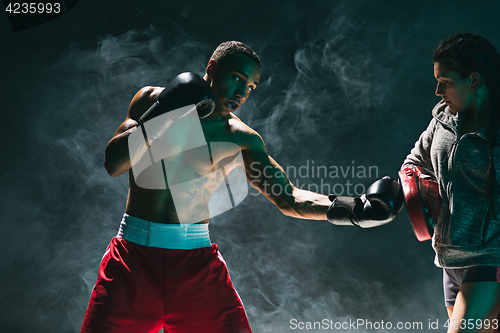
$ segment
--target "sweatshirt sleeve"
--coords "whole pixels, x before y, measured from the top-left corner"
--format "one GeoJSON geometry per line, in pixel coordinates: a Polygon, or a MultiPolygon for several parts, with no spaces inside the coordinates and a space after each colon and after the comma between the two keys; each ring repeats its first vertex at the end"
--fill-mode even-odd
{"type": "Polygon", "coordinates": [[[416,165],[426,169],[434,175],[434,171],[431,159],[430,152],[431,147],[435,129],[436,128],[437,120],[433,118],[427,128],[420,136],[414,147],[404,161],[401,170],[408,167],[413,169],[416,165]]]}

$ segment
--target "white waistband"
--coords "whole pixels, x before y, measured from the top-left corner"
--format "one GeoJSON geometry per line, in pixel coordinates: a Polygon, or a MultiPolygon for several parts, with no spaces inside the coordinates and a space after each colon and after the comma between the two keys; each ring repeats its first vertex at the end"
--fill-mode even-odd
{"type": "Polygon", "coordinates": [[[140,245],[151,247],[170,249],[187,249],[185,250],[207,247],[211,246],[208,227],[208,223],[196,224],[167,224],[152,222],[128,215],[124,214],[118,233],[116,237],[124,239],[140,245]]]}

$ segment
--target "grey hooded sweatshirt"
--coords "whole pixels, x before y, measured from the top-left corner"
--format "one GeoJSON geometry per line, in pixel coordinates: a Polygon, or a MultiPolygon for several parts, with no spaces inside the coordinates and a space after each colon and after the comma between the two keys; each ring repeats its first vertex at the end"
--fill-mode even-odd
{"type": "Polygon", "coordinates": [[[474,133],[461,134],[461,126],[463,114],[452,114],[444,102],[439,102],[432,111],[433,118],[403,163],[402,168],[418,166],[428,169],[438,180],[442,206],[434,231],[432,242],[436,255],[435,264],[440,267],[451,268],[461,268],[473,266],[500,266],[500,204],[498,199],[500,190],[500,133],[497,133],[497,138],[490,157],[490,142],[487,136],[487,126],[474,133]]]}

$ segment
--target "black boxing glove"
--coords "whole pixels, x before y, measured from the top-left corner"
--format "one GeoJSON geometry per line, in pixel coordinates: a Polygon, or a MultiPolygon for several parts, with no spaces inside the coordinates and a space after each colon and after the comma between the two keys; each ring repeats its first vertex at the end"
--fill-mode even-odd
{"type": "Polygon", "coordinates": [[[366,193],[359,197],[329,196],[332,203],[327,212],[327,218],[330,223],[337,225],[355,225],[364,228],[376,227],[387,223],[393,220],[401,210],[403,206],[404,198],[400,184],[392,177],[386,176],[375,182],[367,189],[366,193]]]}
{"type": "Polygon", "coordinates": [[[210,115],[215,108],[216,102],[216,97],[214,92],[207,81],[198,75],[190,72],[187,72],[177,75],[164,90],[160,94],[157,101],[139,118],[138,125],[141,125],[147,121],[155,117],[170,111],[195,104],[199,118],[204,118],[210,115]]]}

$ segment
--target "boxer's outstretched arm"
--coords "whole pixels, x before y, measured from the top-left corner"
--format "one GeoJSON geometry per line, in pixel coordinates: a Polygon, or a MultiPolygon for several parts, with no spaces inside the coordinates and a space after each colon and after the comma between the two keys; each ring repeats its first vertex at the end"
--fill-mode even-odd
{"type": "MultiPolygon", "coordinates": [[[[128,144],[128,136],[137,129],[137,122],[139,119],[156,101],[163,88],[155,87],[145,87],[138,91],[130,103],[127,116],[125,120],[118,128],[113,137],[106,146],[104,166],[108,173],[114,177],[118,176],[129,170],[132,164],[130,160],[128,144]]],[[[147,149],[145,145],[144,148],[143,154],[147,149]]],[[[138,154],[140,158],[142,154],[138,154]]]]}
{"type": "Polygon", "coordinates": [[[327,220],[333,224],[338,225],[355,225],[365,228],[383,225],[393,220],[400,211],[403,205],[403,199],[399,183],[391,177],[385,177],[373,183],[361,197],[327,196],[293,187],[286,174],[276,161],[269,156],[262,140],[257,133],[248,132],[248,145],[242,149],[245,166],[248,180],[286,215],[301,218],[319,220],[327,220]]]}
{"type": "Polygon", "coordinates": [[[288,216],[307,219],[320,220],[326,220],[326,213],[331,204],[328,196],[300,189],[293,186],[283,169],[273,158],[269,156],[261,137],[256,133],[248,134],[247,147],[242,152],[245,164],[247,178],[249,182],[279,208],[282,213],[288,216]]]}

